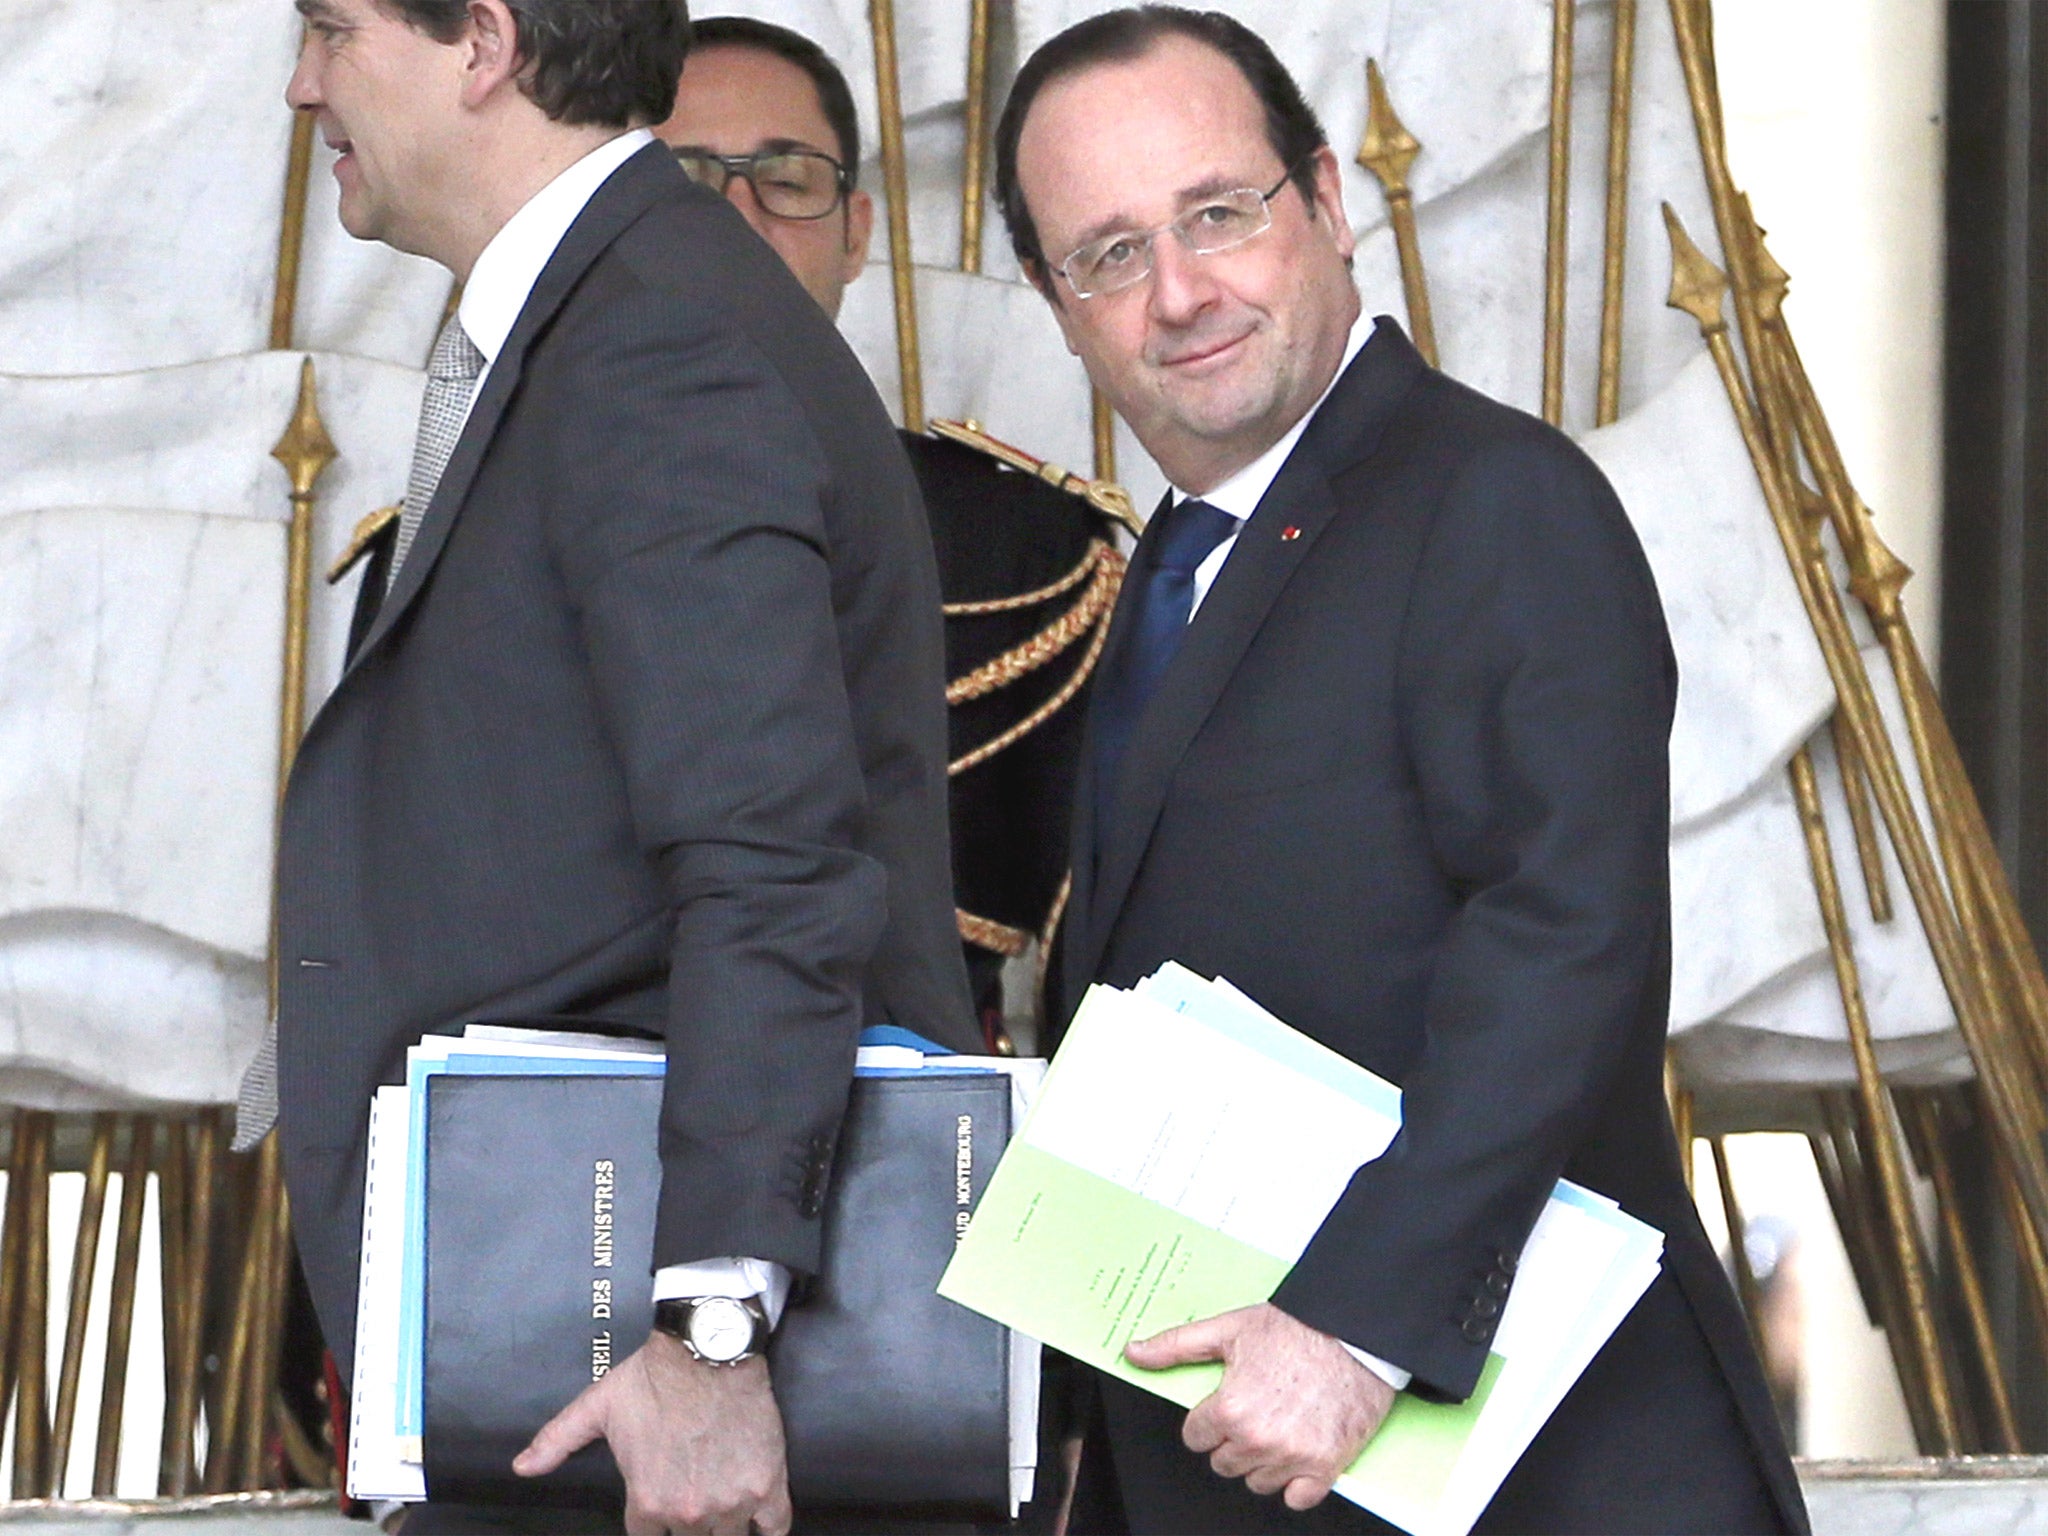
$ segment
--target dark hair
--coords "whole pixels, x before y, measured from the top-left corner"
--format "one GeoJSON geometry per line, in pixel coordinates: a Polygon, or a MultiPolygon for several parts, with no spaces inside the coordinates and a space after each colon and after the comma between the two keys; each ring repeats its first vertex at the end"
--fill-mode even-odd
{"type": "Polygon", "coordinates": [[[1315,196],[1315,170],[1308,157],[1327,144],[1327,135],[1290,74],[1259,35],[1228,15],[1165,4],[1147,4],[1099,14],[1079,22],[1040,45],[1018,72],[998,125],[995,141],[996,194],[1016,256],[1042,288],[1046,286],[1046,258],[1018,181],[1017,155],[1024,124],[1036,96],[1052,81],[1096,65],[1139,60],[1164,38],[1183,37],[1212,48],[1237,67],[1263,107],[1268,141],[1306,198],[1315,196]]]}
{"type": "MultiPolygon", "coordinates": [[[[521,89],[551,119],[570,125],[625,127],[659,123],[672,114],[678,78],[692,38],[686,0],[504,0],[515,21],[522,64],[521,89]]],[[[468,23],[467,0],[376,0],[411,27],[445,44],[460,38],[468,23]]]]}
{"type": "Polygon", "coordinates": [[[841,70],[816,42],[790,29],[750,17],[731,16],[700,19],[694,26],[694,45],[699,51],[716,46],[749,47],[774,55],[801,69],[813,81],[823,115],[836,138],[848,190],[856,186],[860,160],[860,139],[857,114],[849,84],[841,70]]]}

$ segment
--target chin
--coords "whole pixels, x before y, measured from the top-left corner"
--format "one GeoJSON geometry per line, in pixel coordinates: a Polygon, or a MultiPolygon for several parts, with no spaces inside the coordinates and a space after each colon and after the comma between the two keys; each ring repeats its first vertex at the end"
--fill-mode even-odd
{"type": "Polygon", "coordinates": [[[338,204],[338,220],[346,232],[357,239],[367,240],[376,238],[374,221],[362,206],[360,201],[344,190],[338,204]]]}
{"type": "Polygon", "coordinates": [[[1236,396],[1185,402],[1183,409],[1176,413],[1183,429],[1193,436],[1212,442],[1231,440],[1257,428],[1275,414],[1277,402],[1269,395],[1254,399],[1236,396]]]}

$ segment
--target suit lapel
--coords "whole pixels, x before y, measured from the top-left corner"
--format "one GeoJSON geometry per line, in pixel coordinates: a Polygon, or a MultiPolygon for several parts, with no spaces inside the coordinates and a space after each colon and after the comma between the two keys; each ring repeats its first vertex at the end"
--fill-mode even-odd
{"type": "MultiPolygon", "coordinates": [[[[1176,769],[1284,589],[1339,509],[1330,488],[1331,476],[1371,455],[1387,422],[1426,367],[1395,322],[1380,316],[1373,337],[1347,370],[1249,519],[1129,739],[1107,826],[1095,824],[1090,794],[1077,794],[1077,832],[1085,830],[1089,841],[1076,843],[1076,897],[1084,863],[1091,869],[1083,927],[1067,970],[1069,1005],[1097,972],[1115,921],[1142,861],[1176,769]]],[[[1128,612],[1119,611],[1102,661],[1114,665],[1128,626],[1128,612]]],[[[1138,580],[1146,551],[1142,545],[1129,579],[1138,580]]],[[[1082,762],[1093,765],[1091,728],[1082,762]]]]}
{"type": "MultiPolygon", "coordinates": [[[[1069,839],[1072,886],[1069,898],[1066,941],[1061,960],[1062,1001],[1069,1008],[1079,1003],[1079,996],[1093,976],[1093,966],[1100,953],[1091,917],[1098,864],[1097,796],[1094,781],[1100,708],[1123,664],[1133,620],[1134,603],[1119,600],[1112,613],[1109,631],[1096,667],[1079,748],[1079,770],[1072,797],[1072,831],[1069,839]]],[[[1166,504],[1164,499],[1148,521],[1126,571],[1122,591],[1134,592],[1152,568],[1163,524],[1159,514],[1166,504]]]]}
{"type": "Polygon", "coordinates": [[[444,546],[522,376],[527,353],[596,259],[660,196],[686,180],[664,147],[654,143],[633,154],[601,185],[571,225],[543,269],[484,382],[395,581],[343,675],[345,680],[382,641],[420,592],[444,546]]]}

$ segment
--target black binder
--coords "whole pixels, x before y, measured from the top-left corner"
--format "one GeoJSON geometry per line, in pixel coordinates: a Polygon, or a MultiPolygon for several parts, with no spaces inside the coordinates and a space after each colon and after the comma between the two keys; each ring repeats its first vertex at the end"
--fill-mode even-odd
{"type": "MultiPolygon", "coordinates": [[[[623,1483],[603,1443],[586,1448],[546,1479],[517,1479],[508,1463],[540,1427],[596,1376],[644,1342],[650,1325],[660,1077],[436,1075],[428,1088],[423,1462],[430,1499],[467,1503],[623,1504],[623,1483]]],[[[825,1217],[823,1269],[805,1298],[793,1300],[771,1345],[770,1368],[787,1435],[792,1496],[800,1512],[847,1508],[1007,1517],[1009,1454],[1008,1338],[999,1325],[935,1295],[964,1209],[978,1199],[1010,1135],[1010,1085],[1002,1073],[856,1077],[825,1217]]]]}

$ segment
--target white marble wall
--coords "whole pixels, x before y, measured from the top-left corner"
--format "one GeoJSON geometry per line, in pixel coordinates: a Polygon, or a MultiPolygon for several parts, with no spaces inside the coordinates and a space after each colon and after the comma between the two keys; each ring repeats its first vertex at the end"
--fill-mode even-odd
{"type": "Polygon", "coordinates": [[[2048,1529],[2048,1473],[2039,1457],[1977,1457],[1949,1463],[1931,1461],[1897,1465],[1863,1465],[1847,1462],[1808,1463],[1802,1466],[1802,1483],[1815,1536],[2033,1536],[2048,1529]]]}
{"type": "MultiPolygon", "coordinates": [[[[174,8],[105,0],[29,0],[0,22],[0,376],[0,1096],[36,1102],[226,1098],[260,1025],[278,677],[283,475],[266,454],[291,411],[298,355],[264,352],[288,119],[280,103],[296,22],[276,0],[198,0],[174,8]]],[[[1607,6],[1582,5],[1575,134],[1567,422],[1613,478],[1640,529],[1668,608],[1683,676],[1674,745],[1675,1024],[1699,1080],[1842,1081],[1849,1061],[1783,765],[1798,743],[1814,738],[1826,786],[1829,689],[1738,438],[1690,320],[1663,307],[1669,265],[1657,203],[1669,199],[1710,250],[1713,231],[1665,7],[1640,8],[1621,424],[1592,433],[1606,105],[1607,6]]],[[[1488,392],[1533,408],[1539,384],[1549,6],[1482,0],[1233,0],[1302,78],[1340,152],[1367,305],[1400,315],[1399,277],[1378,185],[1349,162],[1364,125],[1363,60],[1379,57],[1400,112],[1425,147],[1413,173],[1445,367],[1488,392]]],[[[898,0],[927,412],[979,418],[999,435],[1074,467],[1092,460],[1086,381],[1015,265],[991,206],[980,278],[956,266],[966,8],[947,0],[898,0]]],[[[324,149],[316,155],[297,341],[316,350],[324,415],[342,456],[320,484],[322,565],[361,514],[401,494],[423,358],[448,292],[445,273],[342,235],[324,149]]],[[[1954,1029],[1909,906],[1882,932],[1852,900],[1873,1010],[1893,1063],[1940,1076],[1962,1066],[1954,1029]]],[[[865,0],[752,0],[733,6],[811,33],[848,67],[868,132],[863,184],[880,192],[865,0]]],[[[844,327],[893,409],[898,385],[885,249],[849,296],[844,327]]],[[[1091,0],[1020,0],[999,9],[1019,53],[1098,4],[1091,0]]],[[[314,698],[332,677],[351,580],[316,608],[314,698]]],[[[1124,431],[1118,466],[1143,507],[1157,496],[1159,472],[1124,431]]],[[[1830,790],[1837,847],[1851,846],[1838,791],[1830,790]]]]}

